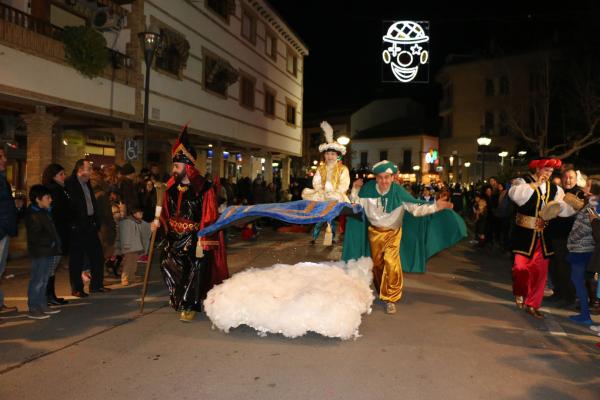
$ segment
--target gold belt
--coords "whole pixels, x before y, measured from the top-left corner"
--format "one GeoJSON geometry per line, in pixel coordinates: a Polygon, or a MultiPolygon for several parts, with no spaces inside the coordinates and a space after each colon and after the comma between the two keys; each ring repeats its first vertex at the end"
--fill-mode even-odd
{"type": "Polygon", "coordinates": [[[523,214],[517,213],[516,216],[516,225],[527,229],[531,229],[537,232],[543,232],[546,222],[541,219],[542,218],[529,216],[523,214]]]}
{"type": "Polygon", "coordinates": [[[177,233],[181,234],[186,233],[197,232],[200,228],[200,224],[192,221],[187,220],[183,220],[169,219],[169,225],[171,229],[172,229],[177,233]]]}

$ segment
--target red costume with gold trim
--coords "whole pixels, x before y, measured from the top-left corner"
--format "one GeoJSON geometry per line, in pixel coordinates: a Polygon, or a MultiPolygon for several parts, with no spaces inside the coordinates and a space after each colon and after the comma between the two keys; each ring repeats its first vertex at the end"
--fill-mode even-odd
{"type": "MultiPolygon", "coordinates": [[[[528,175],[516,180],[514,185],[509,191],[509,196],[517,205],[515,226],[511,235],[513,253],[515,254],[512,272],[513,282],[513,293],[516,298],[517,305],[527,307],[529,312],[541,317],[537,310],[541,307],[548,273],[549,257],[554,254],[550,242],[546,239],[545,234],[547,223],[541,216],[542,210],[552,201],[562,200],[563,191],[554,184],[548,181],[538,185],[535,176],[528,175]]],[[[529,169],[534,170],[547,167],[558,169],[561,165],[561,161],[557,159],[541,159],[530,162],[529,169]]]]}
{"type": "Polygon", "coordinates": [[[168,288],[172,307],[178,311],[201,311],[202,302],[213,285],[220,283],[229,276],[223,235],[222,231],[209,238],[203,238],[201,256],[197,258],[197,231],[215,222],[219,216],[214,184],[201,176],[194,166],[196,151],[189,143],[186,125],[173,148],[173,162],[184,163],[186,167],[186,175],[191,183],[187,184],[180,183],[173,176],[168,182],[162,204],[161,223],[166,233],[163,243],[164,249],[161,261],[161,272],[168,288]]]}

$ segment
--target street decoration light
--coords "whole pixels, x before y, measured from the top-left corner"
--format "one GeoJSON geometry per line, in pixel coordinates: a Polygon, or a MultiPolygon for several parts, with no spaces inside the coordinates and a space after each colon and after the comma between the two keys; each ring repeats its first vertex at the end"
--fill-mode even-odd
{"type": "Polygon", "coordinates": [[[346,136],[340,136],[337,140],[338,143],[344,146],[348,145],[351,139],[346,136]]]}
{"type": "Polygon", "coordinates": [[[159,46],[161,39],[161,33],[150,31],[139,32],[138,34],[144,54],[144,59],[146,67],[145,80],[145,90],[144,113],[143,140],[142,159],[142,166],[146,165],[147,159],[148,121],[149,99],[149,94],[150,74],[152,62],[157,49],[159,46]]]}
{"type": "Polygon", "coordinates": [[[482,167],[481,180],[483,184],[485,177],[485,156],[486,148],[491,145],[492,139],[488,136],[482,132],[480,136],[480,137],[477,138],[477,143],[479,146],[481,150],[482,154],[482,167]]]}

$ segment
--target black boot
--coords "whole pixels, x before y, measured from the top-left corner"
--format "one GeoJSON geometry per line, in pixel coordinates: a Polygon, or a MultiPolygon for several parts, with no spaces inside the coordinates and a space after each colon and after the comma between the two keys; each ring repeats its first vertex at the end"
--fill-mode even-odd
{"type": "Polygon", "coordinates": [[[55,276],[51,276],[48,281],[47,288],[47,301],[49,305],[61,305],[68,304],[68,301],[63,298],[58,298],[55,293],[55,276]]]}

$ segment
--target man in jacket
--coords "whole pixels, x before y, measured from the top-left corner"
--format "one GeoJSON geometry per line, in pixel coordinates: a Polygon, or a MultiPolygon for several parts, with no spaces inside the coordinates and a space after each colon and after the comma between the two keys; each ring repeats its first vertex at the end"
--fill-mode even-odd
{"type": "Polygon", "coordinates": [[[85,297],[89,296],[84,291],[84,286],[81,274],[86,259],[90,265],[92,275],[90,285],[90,292],[105,292],[110,290],[103,286],[103,264],[104,256],[98,234],[100,226],[97,215],[98,206],[90,182],[91,166],[89,161],[81,159],[76,162],[72,175],[65,184],[70,197],[70,208],[72,213],[71,224],[71,238],[69,267],[72,295],[78,297],[85,297]]]}
{"type": "MultiPolygon", "coordinates": [[[[11,185],[8,182],[6,176],[6,164],[7,160],[4,149],[0,148],[0,279],[5,270],[8,253],[9,240],[11,236],[16,236],[17,232],[17,211],[12,193],[11,185]]],[[[16,307],[9,307],[4,304],[4,296],[0,287],[0,313],[4,313],[16,311],[16,307]]]]}

